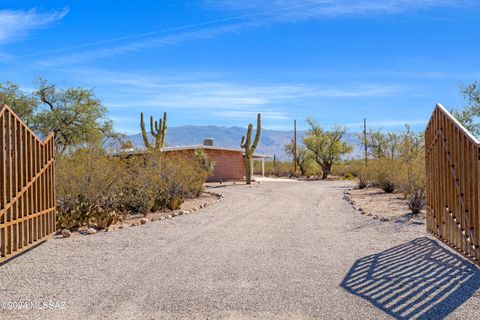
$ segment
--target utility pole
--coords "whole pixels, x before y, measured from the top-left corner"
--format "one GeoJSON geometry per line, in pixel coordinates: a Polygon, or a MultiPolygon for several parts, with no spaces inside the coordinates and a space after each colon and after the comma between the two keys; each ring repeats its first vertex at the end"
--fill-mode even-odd
{"type": "Polygon", "coordinates": [[[366,118],[364,118],[364,126],[363,135],[365,154],[365,164],[367,167],[368,163],[368,148],[367,133],[367,129],[366,118]]]}
{"type": "Polygon", "coordinates": [[[294,119],[294,142],[293,140],[294,148],[293,152],[294,154],[294,174],[296,174],[297,170],[297,145],[296,128],[296,119],[294,119]]]}

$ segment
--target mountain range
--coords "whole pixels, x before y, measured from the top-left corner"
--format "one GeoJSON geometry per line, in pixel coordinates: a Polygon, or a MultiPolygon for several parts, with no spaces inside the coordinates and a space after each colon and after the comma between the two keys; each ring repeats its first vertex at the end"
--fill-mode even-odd
{"type": "MultiPolygon", "coordinates": [[[[186,125],[182,126],[168,128],[166,140],[166,146],[170,147],[202,144],[205,138],[213,138],[215,146],[231,148],[240,148],[241,137],[246,134],[246,129],[241,127],[209,126],[200,126],[186,125]]],[[[284,146],[292,141],[293,137],[293,130],[275,130],[263,129],[260,141],[256,151],[258,153],[274,155],[281,160],[286,160],[288,157],[284,150],[284,146]]],[[[127,136],[122,140],[131,142],[135,149],[143,149],[144,147],[142,135],[140,133],[133,135],[127,136]]],[[[343,140],[353,146],[355,150],[352,155],[358,154],[358,139],[356,133],[346,133],[343,140]]],[[[297,141],[301,144],[301,138],[305,135],[306,131],[299,130],[297,133],[297,141]]]]}

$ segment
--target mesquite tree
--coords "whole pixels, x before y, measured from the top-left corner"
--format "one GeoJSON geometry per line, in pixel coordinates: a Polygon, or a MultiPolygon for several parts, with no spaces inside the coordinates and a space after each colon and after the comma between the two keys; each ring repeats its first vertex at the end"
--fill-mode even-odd
{"type": "Polygon", "coordinates": [[[307,148],[306,147],[302,145],[298,146],[297,144],[297,149],[295,153],[295,144],[292,139],[292,142],[284,146],[284,149],[287,154],[288,155],[294,157],[294,153],[297,157],[293,160],[296,161],[297,166],[300,170],[302,176],[304,176],[306,172],[308,164],[309,157],[309,153],[307,148]]]}
{"type": "Polygon", "coordinates": [[[260,139],[261,131],[261,115],[262,114],[258,113],[257,118],[257,126],[255,138],[253,144],[251,144],[251,139],[253,128],[253,124],[249,124],[248,127],[247,136],[242,136],[241,147],[245,149],[246,175],[246,183],[251,185],[251,181],[253,162],[253,155],[256,148],[260,139]]]}
{"type": "Polygon", "coordinates": [[[166,135],[167,127],[167,114],[168,113],[164,112],[163,120],[159,119],[158,121],[154,121],[153,116],[150,117],[150,132],[155,140],[155,144],[152,146],[148,140],[147,132],[146,132],[144,119],[144,115],[142,112],[141,115],[140,123],[142,134],[143,140],[145,147],[149,150],[160,151],[164,147],[166,135]]]}
{"type": "Polygon", "coordinates": [[[339,161],[341,156],[346,153],[351,152],[352,148],[347,144],[342,141],[342,139],[345,133],[345,129],[337,126],[330,131],[324,131],[315,120],[308,118],[307,123],[310,128],[307,132],[306,136],[304,139],[304,144],[311,153],[313,158],[321,168],[323,173],[322,175],[322,179],[326,179],[330,173],[332,167],[335,162],[339,161]]]}

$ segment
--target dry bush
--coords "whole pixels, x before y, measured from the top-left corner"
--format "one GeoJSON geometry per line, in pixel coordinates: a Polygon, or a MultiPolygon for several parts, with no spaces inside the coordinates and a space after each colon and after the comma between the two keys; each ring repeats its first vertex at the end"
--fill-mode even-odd
{"type": "Polygon", "coordinates": [[[380,188],[387,193],[393,193],[396,188],[396,178],[397,170],[395,169],[399,167],[398,161],[387,159],[381,159],[372,163],[371,168],[372,171],[373,185],[380,188]]]}
{"type": "MultiPolygon", "coordinates": [[[[280,161],[278,160],[274,162],[272,161],[265,161],[265,176],[288,177],[301,177],[301,170],[297,165],[297,171],[296,175],[293,171],[294,167],[293,161],[280,161]]],[[[304,165],[304,176],[309,177],[321,176],[322,172],[318,164],[314,160],[310,159],[306,159],[304,165]]],[[[261,175],[261,161],[254,161],[254,171],[256,175],[261,175]]]]}
{"type": "Polygon", "coordinates": [[[358,177],[361,173],[362,174],[365,167],[365,163],[364,160],[352,159],[354,160],[346,160],[336,164],[332,167],[332,174],[339,176],[345,177],[346,175],[350,175],[354,177],[358,177]]]}
{"type": "Polygon", "coordinates": [[[354,178],[354,176],[350,173],[346,173],[343,175],[343,179],[346,180],[353,180],[354,178]]]}
{"type": "Polygon", "coordinates": [[[167,208],[175,209],[184,199],[198,197],[204,190],[204,183],[212,171],[208,171],[209,165],[205,166],[204,157],[197,154],[194,158],[181,155],[171,155],[163,157],[162,161],[160,177],[162,187],[155,200],[156,209],[167,208]]]}
{"type": "Polygon", "coordinates": [[[117,209],[115,204],[119,199],[119,195],[121,192],[121,186],[125,173],[124,166],[121,160],[117,158],[109,158],[100,149],[80,149],[69,155],[65,155],[57,162],[56,171],[57,214],[59,227],[64,228],[72,228],[79,227],[83,225],[97,225],[102,228],[118,220],[121,214],[117,209]]]}
{"type": "MultiPolygon", "coordinates": [[[[265,175],[268,176],[285,177],[289,177],[293,175],[293,170],[294,166],[292,161],[281,161],[277,160],[275,161],[265,161],[265,175]]],[[[262,169],[261,161],[254,161],[254,175],[261,175],[262,169]]]]}
{"type": "Polygon", "coordinates": [[[119,207],[124,211],[128,213],[140,213],[147,215],[154,207],[157,190],[161,189],[160,166],[160,159],[150,154],[145,154],[147,155],[136,156],[130,158],[124,159],[126,166],[126,177],[122,183],[121,193],[119,198],[119,207]]]}
{"type": "MultiPolygon", "coordinates": [[[[408,125],[402,133],[390,133],[386,134],[380,131],[370,131],[369,145],[373,159],[369,159],[368,166],[363,165],[357,175],[359,179],[358,187],[362,189],[369,186],[378,187],[389,193],[396,191],[400,192],[404,195],[409,207],[413,213],[419,213],[424,207],[426,202],[425,197],[426,192],[425,153],[424,138],[422,134],[413,132],[408,125]]],[[[345,170],[349,166],[348,162],[343,164],[342,170],[345,170]]]]}
{"type": "Polygon", "coordinates": [[[370,160],[367,166],[363,165],[363,166],[358,172],[358,180],[359,178],[358,188],[361,189],[368,187],[377,187],[381,189],[387,193],[392,193],[396,190],[397,186],[396,184],[398,171],[401,167],[401,162],[396,160],[388,159],[379,159],[377,160],[370,160]]]}
{"type": "Polygon", "coordinates": [[[131,213],[141,213],[147,216],[149,212],[168,208],[173,210],[178,209],[185,199],[199,196],[204,190],[204,183],[207,177],[212,173],[213,166],[203,152],[197,152],[194,157],[174,154],[164,155],[147,154],[128,158],[107,156],[103,151],[94,149],[82,149],[63,157],[57,164],[57,189],[58,227],[69,229],[86,225],[105,228],[131,213]]]}
{"type": "Polygon", "coordinates": [[[397,179],[398,190],[401,191],[407,200],[409,208],[414,214],[421,212],[426,203],[426,176],[424,160],[422,157],[407,164],[398,172],[397,179]]]}
{"type": "Polygon", "coordinates": [[[364,189],[368,187],[372,184],[372,180],[370,167],[364,165],[358,172],[357,175],[358,179],[358,183],[357,187],[360,189],[364,189]]]}

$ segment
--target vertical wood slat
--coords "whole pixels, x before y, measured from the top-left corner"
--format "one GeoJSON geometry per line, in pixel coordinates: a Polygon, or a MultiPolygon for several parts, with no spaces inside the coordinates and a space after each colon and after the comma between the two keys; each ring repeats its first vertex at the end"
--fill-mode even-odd
{"type": "Polygon", "coordinates": [[[440,105],[436,106],[425,132],[426,154],[426,166],[427,188],[426,192],[427,204],[427,229],[439,238],[465,255],[478,262],[480,261],[480,212],[480,142],[474,137],[447,111],[440,105]]]}
{"type": "Polygon", "coordinates": [[[1,188],[0,197],[0,262],[7,260],[26,249],[48,238],[55,230],[56,212],[54,194],[54,152],[53,135],[49,135],[43,143],[8,106],[2,106],[0,110],[0,184],[1,188]]]}
{"type": "Polygon", "coordinates": [[[5,257],[7,253],[6,250],[6,218],[7,192],[7,188],[6,155],[6,147],[5,136],[6,132],[5,125],[5,115],[4,113],[0,115],[0,159],[1,177],[2,179],[1,184],[2,188],[1,192],[0,219],[0,257],[5,257]]]}

